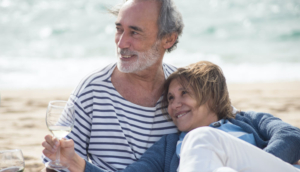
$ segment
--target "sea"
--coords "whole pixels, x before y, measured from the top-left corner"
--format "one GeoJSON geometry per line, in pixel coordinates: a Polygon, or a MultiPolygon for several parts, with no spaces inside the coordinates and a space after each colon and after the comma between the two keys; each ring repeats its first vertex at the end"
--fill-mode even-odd
{"type": "MultiPolygon", "coordinates": [[[[116,61],[114,37],[116,17],[108,13],[107,9],[123,2],[122,0],[74,0],[70,1],[58,0],[0,0],[0,89],[71,88],[75,88],[82,78],[94,71],[116,61]]],[[[176,50],[165,55],[164,62],[180,67],[203,60],[211,61],[222,68],[228,83],[242,83],[281,82],[300,81],[300,0],[173,0],[182,15],[185,26],[176,50]]]]}

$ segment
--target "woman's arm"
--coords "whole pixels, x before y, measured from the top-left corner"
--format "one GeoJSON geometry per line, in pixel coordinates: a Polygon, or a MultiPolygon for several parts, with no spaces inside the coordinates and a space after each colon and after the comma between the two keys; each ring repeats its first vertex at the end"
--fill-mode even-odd
{"type": "Polygon", "coordinates": [[[255,128],[261,137],[269,141],[264,149],[265,151],[270,153],[291,164],[296,163],[300,158],[300,129],[282,121],[282,120],[270,114],[266,113],[249,112],[245,112],[245,117],[249,118],[252,124],[255,128]]]}

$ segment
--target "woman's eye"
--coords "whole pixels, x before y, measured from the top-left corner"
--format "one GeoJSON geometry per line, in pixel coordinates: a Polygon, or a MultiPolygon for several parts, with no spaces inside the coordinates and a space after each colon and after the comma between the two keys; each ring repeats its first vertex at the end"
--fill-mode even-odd
{"type": "Polygon", "coordinates": [[[182,95],[186,94],[188,92],[186,91],[182,91],[182,95]]]}
{"type": "Polygon", "coordinates": [[[169,96],[168,99],[168,101],[171,101],[173,98],[173,96],[169,96]]]}

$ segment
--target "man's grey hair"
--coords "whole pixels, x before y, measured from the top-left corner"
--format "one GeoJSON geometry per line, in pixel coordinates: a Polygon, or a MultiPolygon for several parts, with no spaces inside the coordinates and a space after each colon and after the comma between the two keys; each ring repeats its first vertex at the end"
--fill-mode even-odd
{"type": "MultiPolygon", "coordinates": [[[[184,26],[181,13],[178,11],[173,1],[174,0],[154,0],[157,1],[160,5],[160,12],[158,20],[158,39],[162,39],[166,36],[170,35],[174,32],[178,34],[177,40],[175,42],[172,47],[168,48],[166,52],[170,52],[175,49],[176,49],[178,41],[179,36],[182,34],[183,28],[184,26]]],[[[119,5],[109,10],[109,12],[117,16],[119,13],[119,11],[123,4],[129,0],[125,0],[125,2],[121,5],[119,5]]]]}

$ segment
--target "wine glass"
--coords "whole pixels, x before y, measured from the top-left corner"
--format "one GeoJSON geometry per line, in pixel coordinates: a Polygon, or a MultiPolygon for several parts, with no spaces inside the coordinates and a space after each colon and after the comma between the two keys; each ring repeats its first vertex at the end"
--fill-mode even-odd
{"type": "MultiPolygon", "coordinates": [[[[75,119],[74,106],[74,104],[70,101],[54,100],[56,101],[50,101],[47,109],[46,116],[46,123],[48,128],[53,135],[55,137],[59,140],[66,136],[70,133],[73,128],[75,119]]],[[[60,148],[58,148],[55,161],[50,161],[45,164],[47,168],[59,170],[66,169],[70,166],[65,162],[61,162],[60,159],[60,148]]]]}
{"type": "Polygon", "coordinates": [[[19,149],[15,149],[13,150],[6,150],[0,151],[0,172],[23,172],[25,165],[23,155],[21,150],[19,149]]]}

